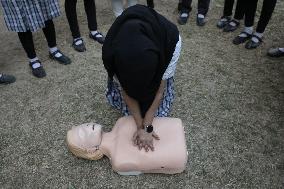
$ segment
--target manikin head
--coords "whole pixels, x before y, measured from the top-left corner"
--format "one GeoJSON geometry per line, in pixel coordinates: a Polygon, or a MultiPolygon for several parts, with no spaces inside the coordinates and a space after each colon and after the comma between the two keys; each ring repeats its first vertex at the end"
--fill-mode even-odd
{"type": "Polygon", "coordinates": [[[94,123],[86,123],[79,126],[74,127],[70,130],[68,131],[67,136],[67,143],[69,147],[69,148],[76,156],[80,157],[85,156],[86,159],[97,160],[103,157],[103,153],[99,150],[99,145],[101,144],[102,138],[102,126],[98,124],[94,123]]]}

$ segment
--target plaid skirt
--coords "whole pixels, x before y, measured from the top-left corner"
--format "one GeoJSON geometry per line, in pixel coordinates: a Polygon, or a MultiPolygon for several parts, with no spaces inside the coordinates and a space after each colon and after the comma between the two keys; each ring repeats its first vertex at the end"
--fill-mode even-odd
{"type": "Polygon", "coordinates": [[[22,32],[31,31],[33,32],[41,28],[45,27],[45,21],[50,20],[56,17],[60,16],[60,9],[58,0],[0,0],[1,2],[4,14],[4,19],[8,30],[18,32],[22,32]]]}
{"type": "MultiPolygon", "coordinates": [[[[123,99],[121,92],[121,87],[119,83],[113,80],[109,79],[106,94],[107,99],[111,106],[121,111],[124,116],[126,116],[130,115],[129,109],[128,108],[124,100],[123,99]]],[[[174,78],[172,77],[166,80],[166,86],[161,103],[155,115],[157,117],[165,117],[169,116],[169,115],[174,98],[174,78]]]]}

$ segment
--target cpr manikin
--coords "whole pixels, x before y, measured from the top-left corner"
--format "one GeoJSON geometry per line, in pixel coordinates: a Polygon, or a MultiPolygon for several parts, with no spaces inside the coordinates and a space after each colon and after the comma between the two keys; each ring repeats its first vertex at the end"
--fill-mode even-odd
{"type": "Polygon", "coordinates": [[[101,124],[89,123],[74,127],[67,132],[67,143],[70,150],[75,156],[91,160],[97,160],[101,158],[105,155],[109,158],[112,165],[113,170],[122,175],[137,175],[143,173],[155,173],[174,174],[183,172],[185,169],[187,161],[187,151],[184,130],[181,120],[176,118],[155,118],[153,122],[154,130],[159,136],[161,140],[153,140],[155,150],[147,152],[144,149],[140,150],[135,146],[133,144],[132,138],[136,130],[136,126],[133,117],[129,116],[118,119],[111,132],[103,132],[101,124]]]}

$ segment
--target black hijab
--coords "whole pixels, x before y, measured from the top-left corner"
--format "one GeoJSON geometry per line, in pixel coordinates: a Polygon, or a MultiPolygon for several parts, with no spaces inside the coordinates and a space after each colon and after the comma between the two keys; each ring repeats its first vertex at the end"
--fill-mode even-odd
{"type": "Polygon", "coordinates": [[[135,5],[124,11],[122,15],[117,18],[111,27],[106,37],[103,47],[103,62],[108,74],[111,79],[116,75],[122,87],[129,96],[135,99],[139,102],[141,111],[143,117],[151,105],[154,99],[161,82],[164,73],[172,57],[178,38],[179,33],[175,25],[171,23],[152,9],[142,5],[135,5]]]}

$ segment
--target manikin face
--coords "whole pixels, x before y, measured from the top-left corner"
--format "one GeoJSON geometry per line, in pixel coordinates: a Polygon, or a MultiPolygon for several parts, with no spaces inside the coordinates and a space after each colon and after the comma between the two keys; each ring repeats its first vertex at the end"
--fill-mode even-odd
{"type": "Polygon", "coordinates": [[[88,148],[100,145],[102,137],[102,126],[98,124],[94,123],[86,123],[79,126],[73,128],[72,130],[74,130],[73,135],[74,139],[76,140],[83,145],[88,148]]]}

